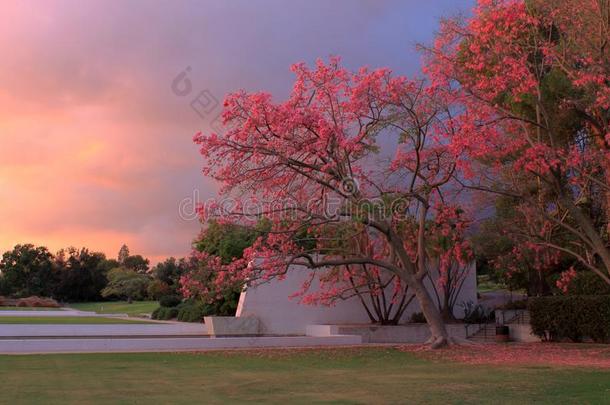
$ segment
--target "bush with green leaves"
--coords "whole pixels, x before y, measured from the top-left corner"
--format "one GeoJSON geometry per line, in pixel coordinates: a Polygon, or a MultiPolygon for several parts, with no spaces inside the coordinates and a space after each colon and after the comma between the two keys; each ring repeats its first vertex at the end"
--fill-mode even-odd
{"type": "Polygon", "coordinates": [[[177,307],[170,308],[161,306],[156,309],[152,312],[151,318],[157,320],[168,320],[173,319],[177,317],[179,311],[177,307]]]}
{"type": "Polygon", "coordinates": [[[502,309],[507,310],[526,310],[527,308],[527,300],[523,299],[525,300],[518,300],[510,301],[506,303],[502,306],[502,309]]]}
{"type": "Polygon", "coordinates": [[[178,306],[182,301],[181,297],[177,295],[164,295],[166,296],[162,296],[159,300],[159,303],[161,307],[167,307],[169,308],[178,306]]]}
{"type": "MultiPolygon", "coordinates": [[[[178,301],[178,305],[168,306],[162,304],[152,312],[152,319],[161,320],[176,319],[183,322],[201,322],[204,316],[213,315],[214,313],[214,308],[212,305],[206,304],[200,301],[192,300],[188,300],[184,302],[178,301]]],[[[169,297],[165,303],[165,304],[169,304],[169,297]]]]}
{"type": "Polygon", "coordinates": [[[610,295],[610,285],[606,283],[595,273],[588,271],[577,272],[577,276],[570,282],[568,289],[568,295],[610,295]]]}
{"type": "Polygon", "coordinates": [[[543,340],[552,341],[559,341],[567,339],[575,342],[579,342],[587,338],[600,343],[610,342],[610,295],[568,295],[566,296],[554,296],[530,298],[528,304],[528,308],[530,312],[532,332],[543,340]]]}
{"type": "Polygon", "coordinates": [[[178,311],[177,320],[185,322],[201,322],[204,316],[211,315],[211,306],[207,304],[200,302],[192,301],[188,301],[181,304],[177,307],[178,311]]]}

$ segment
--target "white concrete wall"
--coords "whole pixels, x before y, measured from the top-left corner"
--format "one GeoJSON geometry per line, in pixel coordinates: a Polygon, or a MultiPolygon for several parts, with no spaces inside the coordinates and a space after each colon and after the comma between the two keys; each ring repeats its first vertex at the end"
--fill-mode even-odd
{"type": "MultiPolygon", "coordinates": [[[[307,326],[307,335],[321,337],[339,335],[353,335],[362,336],[362,343],[425,343],[431,336],[429,328],[426,324],[412,324],[394,326],[372,325],[311,325],[307,326]]],[[[466,339],[466,329],[464,324],[447,324],[447,331],[451,337],[462,339],[466,339]]]]}
{"type": "MultiPolygon", "coordinates": [[[[304,281],[309,279],[312,270],[299,266],[295,266],[289,270],[285,279],[281,281],[277,280],[248,289],[242,292],[236,316],[255,316],[260,320],[261,333],[270,334],[291,334],[302,335],[306,333],[306,326],[314,324],[369,324],[370,321],[362,305],[356,297],[341,301],[332,307],[322,306],[314,306],[299,304],[298,299],[289,299],[290,295],[300,290],[304,281]]],[[[457,302],[458,304],[464,301],[477,301],[476,292],[476,276],[475,267],[473,262],[457,302]]],[[[421,311],[415,298],[405,312],[402,319],[403,322],[408,321],[412,313],[421,311]]],[[[456,305],[455,315],[459,317],[463,315],[462,309],[456,305]]],[[[311,288],[316,288],[314,281],[311,288]]],[[[428,287],[432,288],[428,281],[428,287]]]]}
{"type": "Polygon", "coordinates": [[[511,340],[517,342],[529,343],[534,342],[539,342],[542,340],[537,336],[532,333],[531,325],[527,324],[509,324],[509,332],[511,340]]]}

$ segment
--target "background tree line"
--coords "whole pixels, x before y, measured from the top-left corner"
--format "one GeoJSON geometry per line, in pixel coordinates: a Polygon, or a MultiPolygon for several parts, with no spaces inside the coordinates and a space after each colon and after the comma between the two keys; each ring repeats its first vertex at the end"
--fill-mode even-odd
{"type": "Polygon", "coordinates": [[[11,250],[4,253],[0,262],[0,295],[15,297],[39,296],[50,297],[63,302],[75,302],[96,301],[108,299],[125,299],[129,300],[156,299],[163,295],[177,293],[180,274],[185,271],[186,261],[170,258],[151,268],[149,260],[140,255],[131,255],[127,246],[123,245],[116,259],[106,257],[104,253],[92,251],[87,248],[65,248],[53,255],[46,247],[29,244],[18,244],[11,250]]]}

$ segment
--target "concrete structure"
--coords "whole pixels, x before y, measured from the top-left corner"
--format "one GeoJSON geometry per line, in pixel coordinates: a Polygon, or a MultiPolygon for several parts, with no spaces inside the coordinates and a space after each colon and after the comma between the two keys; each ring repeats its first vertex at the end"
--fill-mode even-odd
{"type": "MultiPolygon", "coordinates": [[[[311,325],[307,326],[307,336],[314,336],[355,335],[362,337],[362,343],[423,343],[427,341],[430,336],[429,327],[425,324],[408,324],[393,326],[372,325],[311,325]]],[[[450,336],[460,339],[466,339],[466,329],[464,324],[447,324],[447,330],[450,336]]]]}
{"type": "MultiPolygon", "coordinates": [[[[300,347],[344,345],[356,345],[362,342],[361,336],[322,336],[318,337],[300,336],[264,336],[220,337],[211,338],[208,334],[208,325],[200,323],[189,323],[165,321],[157,321],[153,323],[117,324],[0,324],[0,354],[49,353],[137,352],[158,351],[197,351],[248,348],[283,347],[300,347]]],[[[233,327],[246,328],[256,324],[256,320],[243,323],[244,319],[233,319],[233,327]]],[[[50,312],[64,312],[62,311],[41,311],[41,316],[53,317],[50,312]]],[[[78,314],[69,314],[63,316],[83,316],[78,314]]],[[[215,324],[213,319],[211,325],[215,324]]]]}
{"type": "MultiPolygon", "coordinates": [[[[245,289],[241,294],[236,317],[205,317],[205,324],[169,322],[157,322],[153,324],[37,325],[12,324],[0,325],[0,353],[120,352],[149,351],[189,351],[243,348],[330,346],[337,345],[357,345],[363,343],[421,343],[429,338],[429,330],[426,324],[405,324],[397,326],[386,326],[372,325],[358,297],[354,297],[341,301],[332,307],[303,305],[289,297],[300,290],[305,281],[311,281],[311,270],[294,266],[282,281],[274,280],[266,284],[245,289]]],[[[55,311],[3,311],[2,316],[64,316],[81,316],[122,317],[121,315],[104,315],[74,310],[55,311]]],[[[476,302],[476,277],[473,263],[456,302],[476,302]]],[[[448,325],[450,335],[460,338],[467,336],[464,325],[448,325]]],[[[417,301],[413,300],[403,315],[402,322],[408,320],[414,312],[420,311],[417,301]]],[[[432,280],[426,280],[427,287],[435,298],[432,280]]],[[[455,316],[463,315],[462,309],[456,306],[455,316]]],[[[310,288],[316,289],[315,276],[310,288]]]]}
{"type": "MultiPolygon", "coordinates": [[[[260,321],[260,331],[264,334],[285,334],[304,335],[309,325],[370,324],[370,320],[357,297],[353,297],[330,307],[324,306],[311,306],[299,304],[298,300],[288,298],[294,293],[300,290],[304,282],[311,278],[311,270],[300,266],[294,266],[288,272],[284,280],[275,280],[258,286],[245,289],[240,298],[236,317],[257,317],[260,321]]],[[[468,271],[468,276],[455,303],[469,302],[477,303],[476,286],[476,270],[473,262],[468,271]]],[[[411,318],[412,313],[420,311],[417,300],[413,300],[403,315],[402,319],[403,323],[411,318]]],[[[463,316],[463,309],[457,306],[453,309],[457,318],[463,316]]],[[[426,284],[431,292],[433,288],[431,281],[427,280],[426,284]]],[[[315,278],[310,288],[316,289],[315,278]]]]}
{"type": "Polygon", "coordinates": [[[515,342],[530,343],[535,342],[539,342],[542,340],[537,336],[532,333],[531,325],[527,324],[509,324],[509,332],[510,340],[515,342]]]}
{"type": "Polygon", "coordinates": [[[248,336],[259,335],[261,334],[260,323],[257,317],[225,317],[211,316],[209,317],[204,317],[204,321],[208,332],[211,336],[235,336],[244,335],[248,336]]]}

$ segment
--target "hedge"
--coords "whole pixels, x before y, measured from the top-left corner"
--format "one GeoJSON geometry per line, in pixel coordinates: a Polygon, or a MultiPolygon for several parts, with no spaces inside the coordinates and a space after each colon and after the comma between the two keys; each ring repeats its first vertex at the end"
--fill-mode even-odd
{"type": "Polygon", "coordinates": [[[162,306],[159,307],[153,311],[151,318],[153,319],[160,320],[168,320],[176,318],[178,314],[178,308],[173,307],[175,308],[161,307],[162,306]]]}
{"type": "Polygon", "coordinates": [[[178,306],[178,311],[177,320],[185,322],[202,322],[204,316],[210,315],[209,310],[209,306],[205,304],[191,301],[188,301],[183,303],[178,306]]]}
{"type": "Polygon", "coordinates": [[[161,320],[177,319],[178,321],[189,322],[201,322],[205,316],[214,314],[213,307],[203,303],[192,300],[188,300],[175,306],[170,307],[162,306],[155,309],[152,314],[152,319],[161,320]]]}
{"type": "Polygon", "coordinates": [[[596,274],[589,271],[576,273],[578,274],[570,283],[568,289],[568,295],[610,295],[610,285],[605,282],[596,274]]]}
{"type": "Polygon", "coordinates": [[[528,309],[530,313],[532,332],[543,340],[558,341],[569,339],[575,342],[579,342],[586,338],[591,339],[595,342],[604,343],[610,341],[610,295],[575,295],[571,296],[556,296],[529,298],[528,309]]]}
{"type": "Polygon", "coordinates": [[[166,296],[163,296],[159,299],[159,303],[161,307],[166,307],[168,308],[175,307],[181,303],[182,302],[182,298],[180,296],[176,295],[164,295],[166,296]]]}

